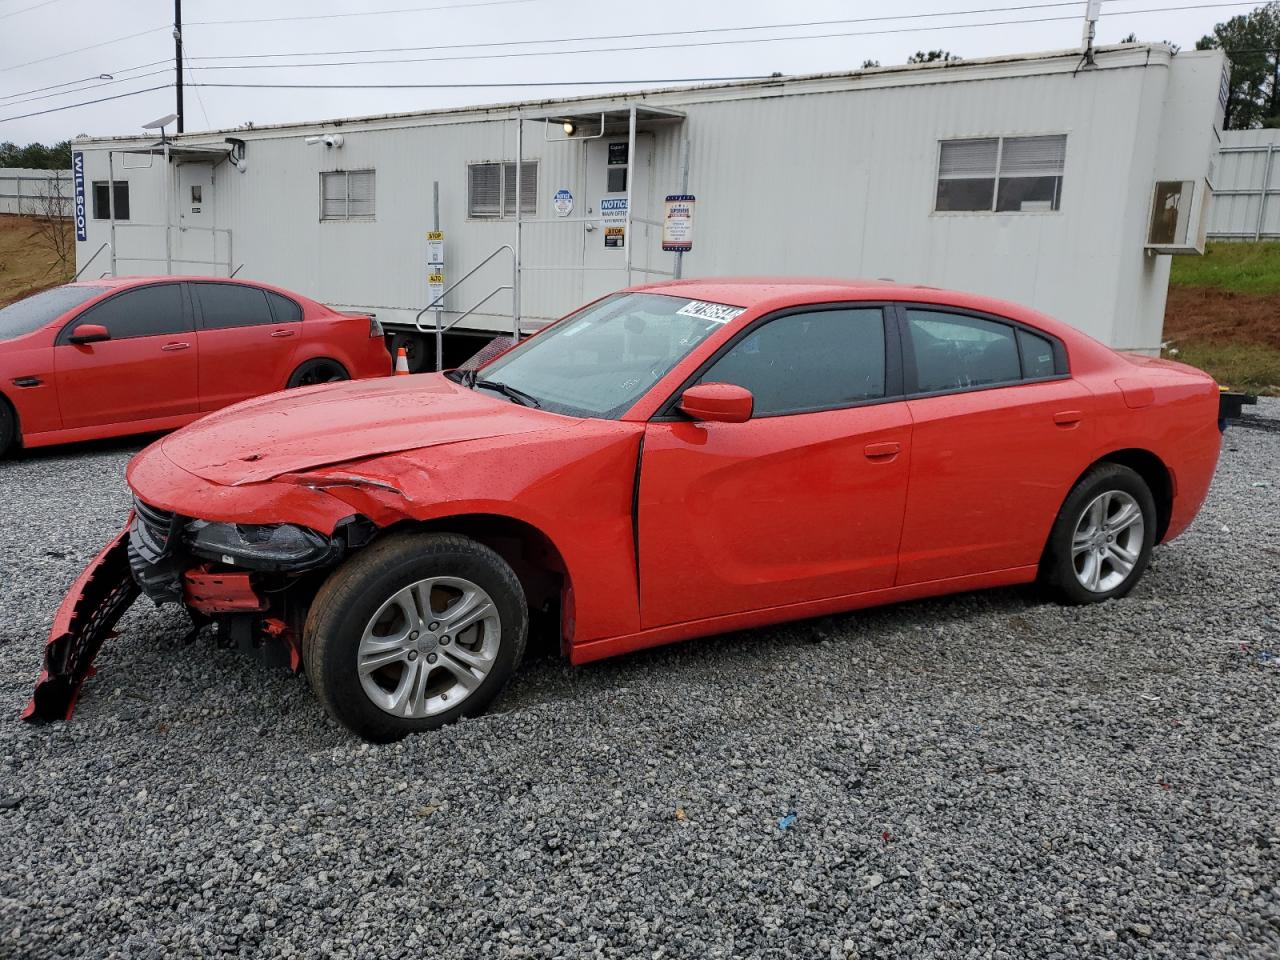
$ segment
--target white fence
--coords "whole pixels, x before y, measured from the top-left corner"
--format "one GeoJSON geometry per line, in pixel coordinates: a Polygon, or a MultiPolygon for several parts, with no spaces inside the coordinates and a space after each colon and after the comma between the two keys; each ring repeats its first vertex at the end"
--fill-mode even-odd
{"type": "Polygon", "coordinates": [[[1213,185],[1214,191],[1209,213],[1207,236],[1211,239],[1259,241],[1280,239],[1280,129],[1224,131],[1213,185]]]}
{"type": "Polygon", "coordinates": [[[74,204],[74,189],[71,170],[43,170],[20,168],[0,168],[0,214],[17,214],[31,216],[44,216],[50,213],[54,215],[68,218],[72,216],[74,204]]]}

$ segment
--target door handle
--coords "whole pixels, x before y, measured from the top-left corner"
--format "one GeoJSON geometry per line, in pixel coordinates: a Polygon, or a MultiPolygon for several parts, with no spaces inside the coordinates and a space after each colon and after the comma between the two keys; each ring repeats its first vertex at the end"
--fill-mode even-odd
{"type": "Polygon", "coordinates": [[[291,330],[275,330],[269,335],[274,338],[280,338],[295,336],[295,331],[291,330]]]}
{"type": "Polygon", "coordinates": [[[867,444],[864,448],[864,453],[867,458],[875,460],[891,459],[897,455],[901,449],[900,443],[891,441],[889,442],[879,442],[867,444]]]}
{"type": "Polygon", "coordinates": [[[1079,424],[1083,417],[1082,412],[1077,410],[1066,410],[1057,412],[1053,416],[1054,423],[1062,427],[1073,427],[1079,424]]]}
{"type": "Polygon", "coordinates": [[[161,347],[162,351],[171,352],[189,349],[190,345],[188,342],[171,342],[161,347]]]}

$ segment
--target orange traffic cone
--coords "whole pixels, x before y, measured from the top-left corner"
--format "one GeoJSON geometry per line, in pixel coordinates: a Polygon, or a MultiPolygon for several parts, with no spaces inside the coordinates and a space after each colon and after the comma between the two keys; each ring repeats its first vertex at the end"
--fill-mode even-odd
{"type": "Polygon", "coordinates": [[[398,348],[395,361],[394,376],[410,375],[406,348],[402,346],[398,348]]]}

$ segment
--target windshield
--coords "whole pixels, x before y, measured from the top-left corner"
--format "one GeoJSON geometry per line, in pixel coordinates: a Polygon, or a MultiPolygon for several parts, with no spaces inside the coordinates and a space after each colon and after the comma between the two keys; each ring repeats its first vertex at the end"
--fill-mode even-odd
{"type": "Polygon", "coordinates": [[[67,286],[56,287],[40,292],[0,309],[0,341],[12,339],[30,333],[51,322],[69,310],[105,292],[109,288],[102,286],[67,286]]]}
{"type": "Polygon", "coordinates": [[[542,408],[571,415],[612,419],[620,416],[694,348],[731,319],[744,312],[744,308],[672,296],[643,293],[616,294],[582,310],[511,350],[479,371],[477,385],[483,389],[486,381],[512,388],[535,400],[542,408]]]}

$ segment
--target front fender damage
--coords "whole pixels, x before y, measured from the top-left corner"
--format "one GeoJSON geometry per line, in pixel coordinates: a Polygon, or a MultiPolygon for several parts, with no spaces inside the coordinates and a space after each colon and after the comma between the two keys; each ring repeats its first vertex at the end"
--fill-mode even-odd
{"type": "Polygon", "coordinates": [[[32,698],[20,715],[25,721],[42,722],[70,719],[84,681],[93,674],[93,661],[104,642],[114,636],[114,626],[140,593],[131,572],[128,558],[128,539],[133,517],[132,512],[125,526],[97,555],[81,573],[65,596],[56,613],[44,653],[44,664],[37,680],[32,698]]]}

